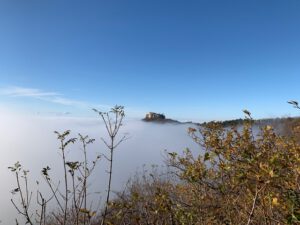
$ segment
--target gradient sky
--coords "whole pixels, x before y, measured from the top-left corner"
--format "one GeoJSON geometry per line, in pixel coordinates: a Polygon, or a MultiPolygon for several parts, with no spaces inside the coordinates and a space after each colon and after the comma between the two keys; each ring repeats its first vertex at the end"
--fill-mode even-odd
{"type": "Polygon", "coordinates": [[[128,116],[141,117],[148,111],[164,112],[168,117],[179,119],[207,120],[214,119],[229,119],[243,117],[242,110],[246,108],[252,112],[255,118],[296,115],[300,113],[285,102],[289,100],[300,100],[300,1],[296,0],[225,0],[170,1],[162,0],[111,1],[53,0],[2,0],[0,4],[0,106],[4,109],[9,109],[33,113],[52,114],[89,115],[91,107],[104,107],[119,104],[126,106],[128,116]]]}

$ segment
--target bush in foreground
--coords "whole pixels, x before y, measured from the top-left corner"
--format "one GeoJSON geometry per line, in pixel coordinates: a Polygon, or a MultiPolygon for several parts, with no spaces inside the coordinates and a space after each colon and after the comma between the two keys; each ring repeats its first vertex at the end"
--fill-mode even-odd
{"type": "Polygon", "coordinates": [[[170,153],[168,163],[175,177],[171,180],[165,179],[138,179],[130,184],[124,192],[120,193],[119,197],[110,203],[110,211],[109,224],[296,224],[300,223],[300,147],[294,139],[281,136],[275,133],[271,126],[266,126],[261,129],[258,136],[254,136],[251,119],[249,116],[240,132],[235,128],[224,128],[221,124],[212,122],[198,129],[190,128],[188,132],[195,142],[199,144],[200,150],[198,154],[194,154],[188,149],[181,155],[170,153]]]}

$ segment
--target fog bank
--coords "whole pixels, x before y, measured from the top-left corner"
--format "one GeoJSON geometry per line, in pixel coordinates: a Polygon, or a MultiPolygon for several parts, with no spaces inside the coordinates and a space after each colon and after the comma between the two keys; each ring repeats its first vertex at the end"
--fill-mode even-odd
{"type": "MultiPolygon", "coordinates": [[[[100,119],[95,114],[95,118],[88,118],[36,117],[24,116],[2,111],[0,115],[0,139],[2,156],[0,159],[1,194],[0,199],[0,219],[3,224],[13,224],[16,213],[10,201],[11,196],[10,192],[15,186],[15,180],[13,174],[6,168],[18,161],[26,168],[30,170],[29,178],[32,190],[36,190],[36,180],[40,181],[41,185],[40,189],[45,193],[49,192],[40,174],[41,169],[48,165],[51,169],[50,174],[54,174],[54,181],[62,180],[62,164],[58,149],[59,143],[56,139],[55,130],[61,132],[70,129],[71,133],[70,137],[77,137],[77,134],[87,135],[97,140],[88,148],[89,159],[93,160],[97,155],[109,153],[100,138],[107,138],[104,126],[100,119]]],[[[164,150],[180,152],[187,147],[192,149],[198,152],[199,147],[195,144],[187,134],[187,128],[191,125],[183,124],[162,124],[148,123],[136,120],[125,120],[124,124],[119,133],[120,135],[127,134],[129,139],[124,142],[116,149],[115,154],[112,188],[116,191],[121,190],[124,186],[127,180],[145,165],[149,166],[153,164],[164,165],[164,150]]],[[[103,157],[97,167],[94,175],[91,179],[92,186],[91,190],[101,193],[95,197],[100,199],[100,194],[104,199],[107,180],[107,173],[104,172],[108,167],[107,162],[103,157]]],[[[82,153],[80,149],[80,145],[76,144],[67,149],[69,161],[82,159],[82,153]]]]}

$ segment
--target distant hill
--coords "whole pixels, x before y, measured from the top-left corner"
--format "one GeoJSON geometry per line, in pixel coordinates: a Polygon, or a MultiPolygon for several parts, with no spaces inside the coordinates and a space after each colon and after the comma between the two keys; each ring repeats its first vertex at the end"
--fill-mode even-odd
{"type": "MultiPolygon", "coordinates": [[[[286,136],[294,137],[294,139],[300,143],[300,117],[286,117],[284,118],[270,118],[255,120],[253,120],[253,125],[256,126],[261,127],[269,125],[273,127],[278,134],[286,136]]],[[[213,122],[217,122],[221,124],[225,127],[235,127],[242,126],[245,121],[245,119],[235,119],[237,120],[217,121],[210,121],[213,122]]],[[[211,122],[206,122],[199,124],[194,124],[200,126],[204,126],[211,122]]]]}
{"type": "MultiPolygon", "coordinates": [[[[284,118],[267,118],[263,119],[253,120],[254,125],[258,125],[262,126],[267,125],[271,125],[275,127],[276,126],[285,124],[289,123],[288,124],[300,123],[300,117],[288,117],[284,118]]],[[[246,120],[247,119],[243,119],[239,118],[241,119],[230,120],[220,121],[216,121],[204,122],[197,125],[205,125],[208,123],[212,122],[216,122],[221,123],[224,127],[235,126],[243,125],[243,124],[246,120]]]]}
{"type": "Polygon", "coordinates": [[[182,123],[176,120],[170,119],[165,117],[165,115],[161,113],[150,112],[146,114],[145,118],[142,119],[143,121],[148,122],[163,123],[167,123],[180,124],[182,123]]]}

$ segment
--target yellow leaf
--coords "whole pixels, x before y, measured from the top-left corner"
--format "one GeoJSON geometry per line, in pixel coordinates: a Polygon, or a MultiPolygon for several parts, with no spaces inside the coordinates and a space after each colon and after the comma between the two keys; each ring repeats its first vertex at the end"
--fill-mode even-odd
{"type": "Polygon", "coordinates": [[[84,208],[81,208],[79,211],[83,213],[89,214],[90,211],[84,208]]]}
{"type": "Polygon", "coordinates": [[[91,213],[90,211],[89,216],[92,217],[96,215],[96,212],[94,211],[92,212],[91,213]]]}
{"type": "Polygon", "coordinates": [[[266,127],[267,132],[268,131],[269,131],[273,129],[272,126],[268,125],[266,127]]]}
{"type": "Polygon", "coordinates": [[[280,204],[278,202],[278,197],[277,199],[276,197],[272,199],[272,205],[276,206],[280,204]]]}

